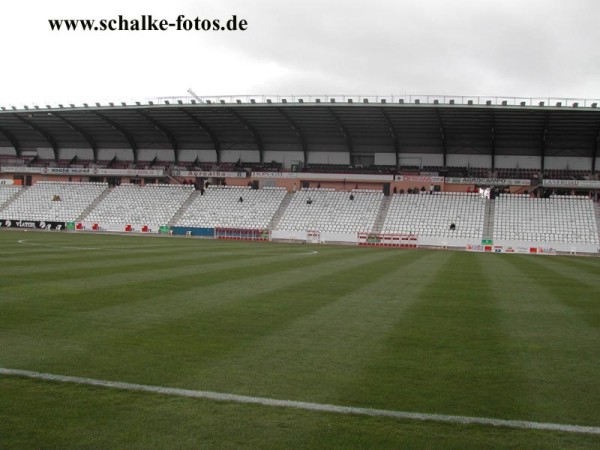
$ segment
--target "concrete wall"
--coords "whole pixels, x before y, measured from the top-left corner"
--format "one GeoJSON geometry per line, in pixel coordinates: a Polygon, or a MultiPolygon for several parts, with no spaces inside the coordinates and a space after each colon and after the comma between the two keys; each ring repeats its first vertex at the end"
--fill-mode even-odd
{"type": "Polygon", "coordinates": [[[12,147],[0,147],[0,155],[5,155],[16,156],[16,150],[12,147]]]}
{"type": "Polygon", "coordinates": [[[130,149],[123,149],[106,148],[102,149],[98,149],[98,160],[110,160],[117,156],[117,159],[121,161],[133,161],[133,151],[130,149]]]}
{"type": "Polygon", "coordinates": [[[167,161],[174,162],[174,153],[172,149],[139,149],[138,152],[138,161],[152,161],[156,157],[160,161],[167,161]]]}
{"type": "Polygon", "coordinates": [[[241,159],[242,162],[260,162],[260,154],[258,150],[221,150],[221,162],[230,162],[234,163],[241,159]]]}
{"type": "Polygon", "coordinates": [[[216,162],[217,158],[215,149],[205,150],[207,149],[198,149],[196,150],[184,150],[179,152],[180,162],[184,163],[187,162],[192,162],[196,160],[197,157],[200,162],[216,162]]]}
{"type": "Polygon", "coordinates": [[[90,148],[60,148],[58,154],[58,159],[71,159],[76,156],[81,159],[86,160],[93,160],[94,156],[93,155],[93,150],[90,148]]]}
{"type": "Polygon", "coordinates": [[[534,169],[541,169],[541,157],[537,156],[499,155],[496,155],[495,162],[495,168],[511,168],[534,169]]]}
{"type": "Polygon", "coordinates": [[[399,164],[406,166],[443,166],[443,154],[427,153],[402,153],[402,150],[399,156],[399,164]]]}
{"type": "Polygon", "coordinates": [[[264,161],[266,162],[275,161],[283,164],[283,167],[289,169],[291,168],[292,162],[299,161],[304,162],[304,155],[302,151],[264,151],[264,161]]]}
{"type": "Polygon", "coordinates": [[[350,164],[350,158],[348,152],[309,152],[308,157],[308,163],[311,164],[350,164]]]}
{"type": "Polygon", "coordinates": [[[454,167],[477,167],[490,168],[492,160],[491,155],[471,154],[447,154],[447,166],[454,167]]]}
{"type": "Polygon", "coordinates": [[[582,170],[591,170],[592,158],[576,157],[545,157],[545,169],[582,170]]]}
{"type": "Polygon", "coordinates": [[[396,165],[396,157],[395,153],[375,153],[374,156],[374,161],[375,165],[396,165]]]}

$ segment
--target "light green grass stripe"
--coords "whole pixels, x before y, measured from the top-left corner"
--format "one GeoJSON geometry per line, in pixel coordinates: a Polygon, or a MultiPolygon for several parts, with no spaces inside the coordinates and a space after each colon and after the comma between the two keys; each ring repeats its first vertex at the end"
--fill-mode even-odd
{"type": "MultiPolygon", "coordinates": [[[[349,273],[331,274],[317,281],[311,279],[289,305],[291,311],[285,315],[292,315],[294,309],[327,291],[327,299],[314,309],[296,317],[284,326],[270,329],[248,348],[240,348],[235,353],[221,355],[208,365],[199,368],[196,378],[213,389],[235,390],[258,395],[300,395],[304,398],[316,401],[333,401],[349,394],[344,391],[337,395],[339,388],[353,379],[374,352],[378,352],[380,342],[414,297],[410,294],[417,290],[429,276],[434,276],[434,268],[441,264],[441,255],[431,252],[418,252],[411,254],[387,252],[391,258],[375,261],[363,261],[358,270],[349,273]],[[424,279],[418,276],[424,265],[432,269],[424,279]],[[328,286],[334,277],[340,286],[334,290],[328,286]],[[228,374],[228,384],[223,384],[224,374],[228,374]]],[[[286,296],[274,291],[271,295],[279,303],[287,303],[286,296]]]]}
{"type": "Polygon", "coordinates": [[[109,388],[129,391],[153,393],[173,396],[260,405],[265,406],[291,408],[304,410],[344,414],[381,417],[410,420],[441,422],[459,424],[469,424],[511,428],[565,432],[581,434],[600,434],[600,427],[501,419],[437,414],[426,414],[422,413],[344,406],[267,398],[197,390],[193,390],[101,380],[97,379],[59,375],[5,368],[0,368],[0,374],[4,375],[48,381],[109,388]]]}
{"type": "MultiPolygon", "coordinates": [[[[212,259],[201,253],[195,255],[198,261],[179,264],[173,260],[166,271],[162,266],[160,258],[153,259],[151,264],[154,268],[150,269],[146,266],[137,266],[133,261],[127,268],[111,267],[103,267],[97,270],[93,264],[82,271],[73,270],[68,276],[54,276],[52,271],[39,278],[50,278],[43,281],[37,278],[35,283],[30,283],[33,273],[27,272],[21,277],[14,277],[6,279],[0,279],[0,290],[7,289],[7,295],[1,297],[0,301],[8,301],[12,293],[19,293],[21,298],[27,295],[33,299],[44,297],[49,293],[54,293],[64,295],[72,293],[79,293],[84,296],[86,291],[92,291],[110,286],[126,286],[138,283],[155,282],[159,280],[174,280],[212,272],[229,271],[236,269],[250,266],[256,262],[254,258],[240,258],[233,255],[228,255],[224,258],[216,258],[212,259]]],[[[319,257],[322,254],[299,253],[295,252],[278,254],[260,257],[260,264],[275,263],[279,262],[283,265],[290,261],[319,257]]],[[[338,252],[328,252],[327,255],[335,256],[338,252]]],[[[60,273],[60,263],[55,267],[60,273]]],[[[36,261],[31,261],[34,266],[36,261]]]]}
{"type": "MultiPolygon", "coordinates": [[[[600,297],[600,259],[596,259],[597,263],[595,266],[581,261],[584,258],[568,257],[557,257],[551,256],[543,257],[539,257],[531,257],[525,260],[528,264],[542,267],[547,271],[551,271],[559,277],[566,277],[572,279],[574,283],[578,283],[589,286],[591,288],[597,290],[600,297]]],[[[513,262],[518,263],[518,259],[513,262]]]]}
{"type": "MultiPolygon", "coordinates": [[[[362,393],[361,403],[384,408],[398,408],[432,412],[443,410],[465,415],[488,415],[499,414],[518,418],[521,412],[511,390],[515,378],[510,355],[504,347],[496,305],[488,299],[489,287],[482,278],[481,271],[486,261],[473,254],[449,251],[442,266],[438,268],[432,267],[435,273],[415,295],[415,299],[392,328],[360,378],[352,385],[347,387],[347,391],[362,393]]],[[[421,269],[425,272],[430,268],[425,266],[421,269]]]]}
{"type": "Polygon", "coordinates": [[[5,322],[4,331],[12,327],[15,333],[5,333],[6,351],[20,359],[33,357],[47,360],[52,354],[63,360],[66,353],[58,350],[67,347],[96,346],[95,342],[105,342],[107,338],[120,339],[145,331],[151,332],[169,322],[176,324],[200,314],[202,320],[214,316],[217,321],[219,314],[235,314],[241,304],[260,301],[263,296],[273,296],[274,302],[280,297],[275,293],[287,290],[299,291],[303,284],[311,283],[316,278],[336,277],[338,273],[359,268],[363,265],[390,258],[413,258],[413,252],[368,251],[363,253],[362,258],[342,258],[333,265],[331,260],[335,255],[317,259],[308,258],[299,263],[271,263],[267,268],[248,261],[249,267],[239,272],[225,270],[218,279],[214,273],[204,279],[188,279],[185,284],[176,288],[166,286],[157,291],[156,287],[150,286],[145,291],[128,293],[112,286],[99,292],[99,297],[90,298],[83,302],[78,294],[66,298],[62,296],[51,301],[39,310],[28,307],[31,313],[25,317],[19,309],[13,314],[15,321],[0,316],[0,323],[5,322]],[[27,334],[44,337],[44,341],[37,344],[34,352],[27,352],[28,340],[22,338],[27,334]],[[107,302],[103,299],[107,295],[117,297],[107,302]],[[64,308],[72,309],[72,314],[64,315],[64,308]],[[59,315],[52,312],[61,304],[59,315]]]}
{"type": "Polygon", "coordinates": [[[588,287],[545,267],[554,257],[503,255],[497,255],[486,267],[485,277],[492,288],[492,294],[501,311],[501,320],[506,338],[506,347],[520,367],[523,378],[522,383],[513,387],[519,389],[523,404],[526,408],[528,416],[544,420],[572,420],[594,422],[597,417],[599,393],[597,375],[600,371],[600,363],[597,356],[600,343],[600,334],[592,322],[599,305],[592,292],[588,287]]]}

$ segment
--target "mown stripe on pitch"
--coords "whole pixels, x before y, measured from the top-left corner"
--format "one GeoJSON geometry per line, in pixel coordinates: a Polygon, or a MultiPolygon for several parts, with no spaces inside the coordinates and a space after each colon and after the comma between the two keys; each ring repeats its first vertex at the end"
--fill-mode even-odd
{"type": "Polygon", "coordinates": [[[362,380],[354,386],[355,390],[365,392],[365,401],[387,406],[395,398],[396,404],[415,409],[439,410],[452,408],[462,413],[485,408],[489,414],[498,411],[502,414],[513,413],[519,402],[509,396],[516,375],[511,356],[503,344],[502,333],[497,305],[489,297],[490,288],[483,276],[481,266],[487,264],[486,255],[453,252],[436,274],[417,294],[417,299],[397,322],[373,360],[370,369],[363,374],[362,380]]]}
{"type": "MultiPolygon", "coordinates": [[[[137,283],[141,288],[148,283],[153,283],[160,279],[166,282],[176,282],[180,279],[184,285],[186,280],[195,275],[239,270],[253,264],[254,260],[250,258],[245,259],[228,256],[226,261],[219,260],[213,262],[209,259],[203,260],[200,256],[197,264],[184,264],[172,266],[167,273],[161,266],[161,260],[155,260],[152,265],[157,268],[143,270],[132,265],[132,269],[129,273],[117,267],[113,273],[100,275],[91,270],[79,274],[75,273],[69,277],[63,278],[56,276],[55,280],[32,283],[31,273],[27,274],[25,283],[20,280],[3,280],[1,289],[5,289],[8,294],[2,297],[5,302],[12,297],[17,297],[24,300],[28,298],[34,301],[46,303],[53,292],[58,299],[71,294],[79,294],[85,299],[88,292],[108,287],[131,286],[137,283]]],[[[261,258],[260,263],[277,262],[284,263],[289,260],[317,258],[321,262],[321,255],[284,255],[261,258]]],[[[335,253],[329,253],[333,259],[335,253]]],[[[313,262],[307,260],[308,265],[313,262]]],[[[299,264],[303,264],[302,260],[299,264]]]]}
{"type": "MultiPolygon", "coordinates": [[[[502,310],[502,322],[506,331],[506,344],[520,364],[527,385],[522,392],[523,403],[527,405],[529,413],[546,418],[555,416],[585,418],[592,420],[596,418],[598,390],[596,376],[600,369],[597,357],[597,348],[600,343],[600,337],[597,330],[587,324],[585,318],[574,308],[559,299],[554,289],[548,287],[548,282],[554,283],[555,275],[553,271],[545,271],[531,260],[537,257],[526,257],[520,260],[508,255],[502,258],[497,258],[494,266],[489,268],[487,275],[493,287],[492,293],[502,310]],[[537,277],[534,282],[532,275],[537,277]]],[[[558,285],[564,282],[558,278],[558,285]]]]}
{"type": "Polygon", "coordinates": [[[540,430],[575,433],[580,434],[600,434],[600,427],[526,421],[438,414],[432,414],[334,405],[248,396],[234,394],[146,385],[60,375],[13,369],[0,368],[0,374],[10,376],[48,381],[99,387],[138,392],[145,392],[173,396],[267,406],[289,408],[312,411],[342,414],[383,417],[408,420],[441,422],[468,425],[478,425],[513,428],[518,429],[540,430]]]}
{"type": "MultiPolygon", "coordinates": [[[[314,398],[320,398],[338,390],[347,378],[353,378],[374,351],[378,350],[379,342],[387,329],[403,308],[390,292],[398,289],[397,281],[403,272],[418,273],[418,267],[431,263],[434,255],[430,252],[419,252],[408,258],[399,258],[391,254],[389,258],[369,263],[365,261],[353,271],[338,273],[303,283],[300,297],[289,288],[292,301],[287,301],[287,291],[275,290],[269,295],[275,299],[274,306],[279,311],[279,302],[294,315],[292,322],[286,319],[285,326],[272,327],[263,335],[246,347],[240,346],[235,352],[221,355],[204,365],[199,366],[193,378],[184,372],[183,384],[196,379],[213,386],[221,386],[225,389],[249,389],[271,395],[298,393],[314,398]],[[310,302],[315,298],[325,298],[318,306],[299,315],[294,313],[295,305],[310,302]]],[[[416,284],[418,277],[411,277],[416,284]]]]}
{"type": "Polygon", "coordinates": [[[577,281],[595,288],[600,289],[600,259],[594,259],[599,262],[595,267],[582,261],[583,258],[569,257],[560,257],[548,256],[546,257],[533,257],[529,262],[536,264],[565,276],[572,278],[577,281]]]}
{"type": "Polygon", "coordinates": [[[597,300],[599,293],[597,284],[586,278],[582,279],[577,274],[567,275],[559,269],[550,267],[551,263],[545,262],[542,257],[524,257],[509,258],[505,260],[518,269],[527,273],[532,281],[543,291],[577,313],[578,317],[595,329],[600,329],[600,304],[597,300]],[[550,271],[552,276],[547,276],[550,271]]]}
{"type": "MultiPolygon", "coordinates": [[[[222,308],[229,303],[241,301],[249,295],[257,295],[304,283],[317,274],[322,275],[333,274],[346,268],[360,266],[365,260],[361,258],[347,258],[339,261],[338,265],[333,265],[332,260],[338,259],[334,253],[327,257],[313,260],[307,258],[287,264],[280,261],[271,262],[267,265],[244,266],[229,270],[223,268],[218,272],[206,272],[203,277],[192,278],[188,276],[169,280],[171,284],[161,287],[154,284],[135,283],[128,288],[143,289],[130,292],[122,289],[127,283],[122,281],[92,294],[96,296],[100,295],[101,299],[87,298],[85,293],[79,290],[69,293],[63,293],[43,301],[44,308],[36,309],[26,316],[19,306],[13,315],[20,314],[8,320],[9,310],[5,310],[6,314],[0,320],[5,323],[6,328],[35,331],[41,322],[55,321],[61,327],[53,332],[50,324],[46,323],[45,329],[58,336],[66,330],[75,330],[85,321],[98,321],[101,326],[122,324],[123,330],[134,330],[138,326],[143,326],[183,317],[194,312],[198,313],[215,308],[222,308]],[[61,310],[68,309],[73,313],[70,317],[64,312],[57,316],[56,311],[60,305],[61,310]],[[273,275],[278,275],[278,282],[273,282],[273,275]]],[[[392,257],[392,252],[368,252],[363,254],[367,262],[392,257]]]]}

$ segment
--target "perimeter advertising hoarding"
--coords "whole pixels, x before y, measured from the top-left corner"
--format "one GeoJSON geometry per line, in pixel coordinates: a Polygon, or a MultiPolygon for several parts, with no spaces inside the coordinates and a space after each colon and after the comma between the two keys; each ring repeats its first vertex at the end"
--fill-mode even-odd
{"type": "Polygon", "coordinates": [[[36,229],[55,230],[59,231],[61,230],[65,230],[66,226],[65,222],[43,221],[16,220],[10,220],[0,220],[0,227],[9,228],[32,229],[36,229]]]}
{"type": "Polygon", "coordinates": [[[508,179],[486,178],[468,178],[446,177],[444,181],[448,184],[482,185],[485,186],[531,186],[531,180],[521,179],[508,179]]]}
{"type": "Polygon", "coordinates": [[[428,183],[442,183],[445,181],[445,177],[435,176],[413,175],[396,175],[395,178],[396,181],[414,182],[421,183],[425,182],[428,183]]]}
{"type": "Polygon", "coordinates": [[[546,179],[541,183],[545,187],[572,188],[581,188],[600,189],[600,181],[592,180],[560,180],[546,179]]]}
{"type": "Polygon", "coordinates": [[[335,173],[317,173],[303,172],[299,173],[295,172],[252,172],[252,178],[257,179],[298,179],[308,181],[317,181],[321,180],[328,181],[349,181],[356,182],[365,181],[390,182],[394,180],[394,175],[368,174],[335,173]]]}
{"type": "Polygon", "coordinates": [[[178,170],[174,170],[171,172],[172,176],[188,177],[209,178],[246,178],[247,176],[246,172],[236,172],[214,171],[200,171],[178,170]]]}
{"type": "Polygon", "coordinates": [[[0,168],[0,171],[4,173],[22,173],[52,175],[69,175],[92,176],[124,176],[147,177],[161,177],[165,175],[165,171],[157,169],[118,169],[96,168],[72,168],[50,167],[31,167],[19,166],[11,167],[10,166],[0,168]]]}

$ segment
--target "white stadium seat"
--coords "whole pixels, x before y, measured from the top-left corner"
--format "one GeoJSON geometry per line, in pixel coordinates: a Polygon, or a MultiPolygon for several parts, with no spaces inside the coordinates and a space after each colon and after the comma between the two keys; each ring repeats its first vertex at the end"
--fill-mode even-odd
{"type": "Polygon", "coordinates": [[[531,198],[527,195],[516,195],[502,194],[496,201],[494,224],[494,239],[536,242],[551,244],[561,243],[574,244],[587,244],[598,245],[599,241],[595,214],[593,202],[589,198],[581,196],[556,196],[541,199],[531,198]]]}
{"type": "Polygon", "coordinates": [[[105,183],[75,182],[47,182],[41,181],[26,190],[12,203],[0,211],[0,218],[5,219],[23,220],[56,221],[62,222],[75,221],[102,193],[109,186],[105,183]]]}
{"type": "Polygon", "coordinates": [[[382,229],[383,233],[396,234],[415,234],[422,237],[481,239],[483,234],[483,228],[485,212],[485,204],[486,200],[481,198],[478,194],[456,193],[436,193],[430,194],[401,194],[393,195],[389,209],[382,229]],[[452,231],[451,224],[456,225],[452,231]]]}
{"type": "Polygon", "coordinates": [[[336,191],[332,189],[312,189],[308,188],[295,193],[291,202],[280,220],[277,229],[287,231],[304,231],[313,230],[323,232],[339,232],[344,233],[371,232],[373,228],[384,197],[382,192],[369,190],[336,191]]]}
{"type": "Polygon", "coordinates": [[[6,203],[10,200],[21,190],[21,186],[9,185],[0,185],[0,209],[6,203]]]}
{"type": "Polygon", "coordinates": [[[285,197],[287,192],[284,188],[267,188],[256,190],[249,187],[225,186],[211,186],[206,189],[203,195],[198,195],[175,225],[185,227],[214,228],[218,227],[229,228],[258,229],[266,229],[285,197]]]}
{"type": "Polygon", "coordinates": [[[85,218],[86,222],[114,224],[162,224],[166,225],[192,193],[195,187],[189,185],[154,184],[143,186],[132,184],[122,184],[111,191],[85,218]]]}

